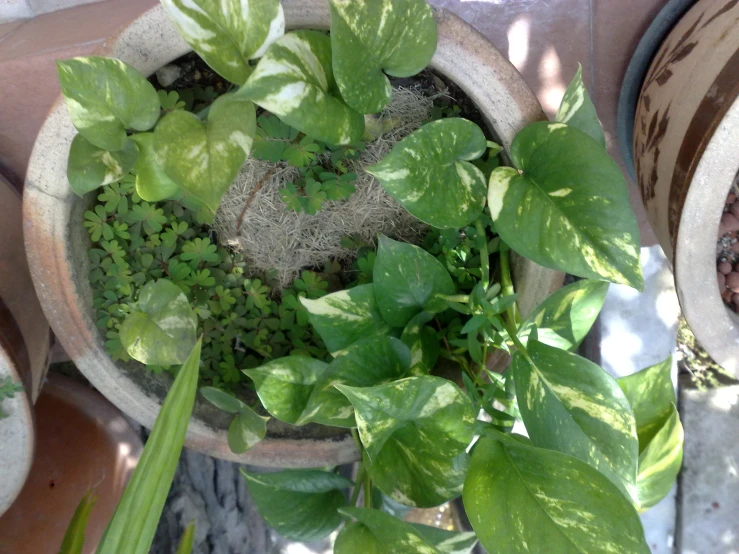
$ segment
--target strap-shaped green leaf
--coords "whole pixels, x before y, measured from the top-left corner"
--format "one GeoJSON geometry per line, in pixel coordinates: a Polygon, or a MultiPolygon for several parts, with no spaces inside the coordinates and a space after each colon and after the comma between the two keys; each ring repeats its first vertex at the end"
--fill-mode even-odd
{"type": "Polygon", "coordinates": [[[383,72],[396,77],[407,77],[417,74],[429,64],[436,48],[437,40],[437,26],[431,9],[425,0],[377,0],[370,2],[359,2],[352,0],[330,0],[331,14],[331,42],[333,53],[333,71],[342,96],[348,105],[361,113],[369,114],[381,111],[390,100],[392,93],[390,82],[383,72]]]}
{"type": "Polygon", "coordinates": [[[314,300],[300,297],[300,300],[309,313],[309,320],[323,340],[328,350],[334,354],[348,347],[359,340],[375,335],[385,335],[390,331],[390,327],[383,318],[377,306],[373,284],[367,284],[333,293],[314,300]]]}
{"type": "Polygon", "coordinates": [[[315,31],[296,31],[285,35],[271,46],[245,84],[237,93],[241,97],[247,98],[278,117],[285,123],[314,138],[333,145],[351,144],[361,139],[364,132],[364,117],[345,104],[338,93],[331,66],[331,50],[330,39],[325,35],[315,31]]]}
{"type": "Polygon", "coordinates": [[[530,339],[527,349],[529,358],[518,352],[513,355],[512,369],[520,412],[534,446],[555,450],[576,457],[593,466],[616,484],[631,498],[636,498],[635,484],[638,459],[638,442],[634,417],[627,400],[615,380],[597,365],[577,355],[530,339]]]}
{"type": "Polygon", "coordinates": [[[147,202],[155,202],[169,198],[177,192],[179,185],[170,179],[156,158],[153,141],[155,133],[139,133],[131,136],[131,140],[138,144],[139,155],[133,170],[136,175],[135,184],[138,195],[147,202]]]}
{"type": "Polygon", "coordinates": [[[123,148],[115,151],[110,151],[99,148],[90,142],[82,134],[77,134],[74,138],[70,147],[67,169],[67,177],[74,193],[81,196],[97,188],[120,180],[127,175],[134,166],[139,156],[139,150],[135,142],[131,140],[127,140],[123,148]]]}
{"type": "Polygon", "coordinates": [[[88,524],[90,513],[98,498],[91,489],[84,494],[73,515],[63,539],[59,554],[82,554],[85,538],[86,529],[88,524]]]}
{"type": "Polygon", "coordinates": [[[470,400],[454,383],[439,377],[422,376],[409,378],[369,388],[357,388],[340,385],[335,385],[354,405],[358,431],[371,463],[369,472],[377,487],[394,500],[410,506],[429,507],[438,505],[460,495],[467,463],[466,447],[470,444],[474,433],[475,412],[470,400]]]}
{"type": "Polygon", "coordinates": [[[670,356],[663,361],[633,374],[616,380],[630,403],[635,416],[640,450],[642,452],[671,416],[676,395],[672,379],[672,357],[670,356]]]}
{"type": "Polygon", "coordinates": [[[313,422],[342,427],[356,427],[354,408],[348,398],[336,389],[335,385],[339,384],[357,387],[368,387],[405,377],[411,365],[411,357],[408,348],[395,337],[377,336],[359,341],[351,345],[330,363],[326,371],[318,378],[305,408],[297,423],[313,422]]]}
{"type": "Polygon", "coordinates": [[[97,549],[97,554],[148,554],[176,470],[195,399],[197,388],[201,344],[198,340],[177,375],[166,397],[133,475],[97,549]]]}
{"type": "Polygon", "coordinates": [[[182,536],[178,545],[177,554],[192,554],[195,528],[195,523],[193,520],[186,528],[182,536]]]}
{"type": "Polygon", "coordinates": [[[556,116],[556,121],[578,128],[589,135],[604,147],[606,146],[606,140],[594,106],[582,79],[582,66],[579,64],[577,73],[566,90],[556,116]]]}
{"type": "Polygon", "coordinates": [[[352,486],[352,482],[334,473],[315,470],[289,470],[272,473],[251,473],[242,469],[241,473],[245,477],[251,498],[254,502],[261,516],[281,535],[292,540],[308,542],[323,539],[341,524],[342,518],[337,510],[347,505],[346,497],[341,490],[352,486]]]}
{"type": "Polygon", "coordinates": [[[434,368],[438,360],[440,352],[440,345],[434,329],[426,324],[433,319],[434,315],[428,312],[421,312],[410,320],[405,327],[401,336],[401,341],[409,348],[411,356],[411,367],[417,366],[421,363],[424,369],[428,372],[434,368]]]}
{"type": "Polygon", "coordinates": [[[533,328],[537,329],[537,341],[565,350],[574,350],[584,338],[591,328],[602,308],[609,285],[607,282],[592,280],[581,280],[564,287],[551,295],[530,314],[519,329],[518,336],[521,341],[525,345],[533,328]]]}
{"type": "Polygon", "coordinates": [[[285,24],[284,13],[279,0],[160,0],[179,33],[207,64],[227,80],[240,85],[246,81],[253,69],[248,61],[261,57],[272,43],[284,34],[285,24]]]}
{"type": "Polygon", "coordinates": [[[167,114],[157,126],[154,133],[154,147],[157,159],[168,176],[215,212],[222,196],[232,183],[250,152],[256,129],[255,108],[251,102],[230,93],[221,96],[211,105],[206,122],[201,121],[196,115],[180,109],[167,114]]]}
{"type": "Polygon", "coordinates": [[[160,279],[146,284],[141,290],[137,308],[131,311],[122,324],[119,332],[121,343],[131,357],[145,364],[166,366],[180,364],[184,362],[196,341],[197,319],[186,296],[177,285],[166,279],[160,279]]]}
{"type": "Polygon", "coordinates": [[[472,450],[470,467],[464,486],[463,500],[466,513],[482,545],[492,554],[650,554],[650,549],[645,541],[643,529],[636,510],[614,485],[595,469],[579,460],[555,451],[536,448],[501,433],[490,430],[476,444],[472,450]]]}
{"type": "Polygon", "coordinates": [[[640,261],[639,232],[629,200],[627,186],[621,171],[602,146],[582,131],[561,123],[536,122],[529,125],[516,135],[511,148],[511,157],[516,168],[499,167],[491,174],[488,192],[488,205],[497,231],[505,242],[518,253],[543,266],[561,270],[575,275],[629,285],[640,290],[643,285],[640,261]]]}
{"type": "Polygon", "coordinates": [[[160,116],[160,102],[154,87],[133,67],[117,59],[98,57],[93,56],[57,61],[57,69],[62,91],[65,97],[72,123],[87,140],[99,148],[112,151],[123,149],[127,141],[126,128],[144,132],[154,126],[160,116]]]}
{"type": "Polygon", "coordinates": [[[417,246],[392,240],[384,236],[380,236],[376,259],[373,271],[373,281],[378,308],[384,319],[393,327],[405,327],[412,318],[426,308],[429,302],[435,300],[435,295],[454,295],[455,286],[449,273],[435,257],[417,246]]]}
{"type": "Polygon", "coordinates": [[[472,223],[482,212],[485,202],[486,187],[484,174],[468,161],[478,159],[487,149],[486,139],[481,129],[473,122],[460,118],[449,118],[428,123],[400,141],[382,161],[366,169],[378,179],[391,196],[397,200],[415,217],[437,228],[460,228],[472,223]]]}
{"type": "Polygon", "coordinates": [[[316,383],[321,375],[327,370],[329,364],[306,356],[299,356],[295,355],[281,358],[268,362],[257,368],[242,371],[254,381],[257,393],[265,409],[274,417],[289,424],[296,424],[303,413],[316,383]]]}
{"type": "Polygon", "coordinates": [[[673,404],[671,414],[640,455],[637,481],[640,509],[643,511],[655,505],[669,493],[677,477],[682,465],[683,455],[684,431],[675,405],[673,404]]]}
{"type": "Polygon", "coordinates": [[[339,509],[340,513],[353,518],[358,521],[348,523],[337,537],[334,548],[334,554],[383,554],[392,552],[394,554],[441,554],[446,551],[440,550],[424,538],[420,532],[410,524],[380,510],[350,507],[339,509]]]}

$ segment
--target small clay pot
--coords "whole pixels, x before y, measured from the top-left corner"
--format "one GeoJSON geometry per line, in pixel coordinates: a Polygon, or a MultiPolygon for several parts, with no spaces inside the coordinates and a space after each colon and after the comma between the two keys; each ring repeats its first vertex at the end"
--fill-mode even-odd
{"type": "Polygon", "coordinates": [[[88,386],[51,373],[35,408],[37,427],[36,453],[30,473],[19,496],[6,513],[0,517],[0,550],[4,553],[53,554],[58,552],[68,525],[79,502],[88,490],[94,489],[97,499],[89,518],[83,554],[93,554],[138,460],[143,447],[141,441],[119,410],[88,386]]]}

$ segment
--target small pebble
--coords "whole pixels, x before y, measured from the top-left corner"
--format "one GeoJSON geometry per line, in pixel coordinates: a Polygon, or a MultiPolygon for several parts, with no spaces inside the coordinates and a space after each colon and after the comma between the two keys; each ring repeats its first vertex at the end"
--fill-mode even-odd
{"type": "Polygon", "coordinates": [[[735,306],[739,306],[739,294],[734,293],[732,296],[731,300],[732,302],[735,306]]]}
{"type": "Polygon", "coordinates": [[[730,192],[727,197],[727,204],[733,204],[736,200],[737,198],[735,193],[734,192],[730,192]]]}
{"type": "Polygon", "coordinates": [[[731,290],[727,289],[725,289],[721,294],[722,299],[726,304],[730,304],[731,302],[732,296],[733,294],[731,290]]]}
{"type": "Polygon", "coordinates": [[[720,234],[722,235],[733,232],[739,230],[739,219],[731,213],[724,213],[721,218],[720,229],[720,234]]]}
{"type": "Polygon", "coordinates": [[[734,216],[739,217],[739,202],[735,202],[733,203],[732,203],[729,209],[729,210],[734,216]]]}
{"type": "Polygon", "coordinates": [[[724,260],[719,263],[717,267],[719,272],[725,275],[727,275],[732,272],[732,264],[729,262],[724,260]]]}
{"type": "Polygon", "coordinates": [[[739,241],[733,243],[730,248],[731,248],[731,251],[735,253],[739,253],[739,241]]]}
{"type": "Polygon", "coordinates": [[[739,293],[739,272],[732,272],[726,276],[726,286],[733,292],[739,293]]]}
{"type": "Polygon", "coordinates": [[[726,286],[726,278],[724,274],[723,273],[717,272],[717,280],[718,286],[720,291],[724,291],[726,286]]]}

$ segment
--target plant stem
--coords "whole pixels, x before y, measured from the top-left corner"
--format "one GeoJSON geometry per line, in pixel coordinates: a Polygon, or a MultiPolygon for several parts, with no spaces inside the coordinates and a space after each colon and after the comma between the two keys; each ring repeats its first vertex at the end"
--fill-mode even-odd
{"type": "MultiPolygon", "coordinates": [[[[372,502],[371,493],[371,481],[370,476],[368,471],[365,471],[364,480],[364,508],[371,508],[371,500],[372,502]]],[[[363,462],[366,454],[363,453],[363,462]]]]}
{"type": "Polygon", "coordinates": [[[490,278],[489,255],[487,245],[487,237],[484,228],[479,218],[476,223],[476,227],[478,234],[478,240],[482,241],[482,246],[480,249],[481,271],[482,275],[482,283],[485,290],[487,291],[490,282],[490,278]]]}
{"type": "Polygon", "coordinates": [[[364,481],[366,470],[363,462],[360,462],[354,487],[351,498],[349,504],[350,507],[355,507],[358,497],[364,481]]]}
{"type": "MultiPolygon", "coordinates": [[[[510,257],[509,255],[510,249],[506,247],[502,247],[500,251],[501,278],[502,292],[503,296],[508,296],[514,294],[514,290],[511,273],[510,264],[510,257]]],[[[509,321],[514,327],[518,325],[520,317],[517,308],[517,303],[515,303],[506,310],[507,317],[509,321]]]]}

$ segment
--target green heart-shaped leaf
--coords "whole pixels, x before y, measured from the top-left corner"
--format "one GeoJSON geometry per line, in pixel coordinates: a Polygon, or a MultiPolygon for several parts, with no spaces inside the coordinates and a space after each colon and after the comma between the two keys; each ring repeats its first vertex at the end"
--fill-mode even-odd
{"type": "Polygon", "coordinates": [[[426,540],[414,526],[380,510],[357,508],[341,508],[338,512],[358,520],[347,524],[337,537],[334,549],[334,554],[383,554],[392,552],[394,554],[442,554],[442,551],[426,540]]]}
{"type": "Polygon", "coordinates": [[[441,504],[460,495],[467,463],[466,447],[470,444],[474,433],[475,411],[469,398],[454,384],[446,379],[428,376],[408,378],[386,384],[368,388],[357,388],[340,385],[335,385],[354,404],[357,426],[362,442],[371,461],[370,474],[378,488],[395,500],[410,506],[430,507],[441,504]]]}
{"type": "Polygon", "coordinates": [[[556,116],[556,121],[578,128],[589,135],[604,147],[606,146],[606,140],[594,106],[582,79],[582,66],[579,64],[577,73],[566,90],[556,116]]]}
{"type": "Polygon", "coordinates": [[[229,447],[233,453],[240,454],[245,452],[263,439],[266,434],[266,422],[270,419],[259,415],[254,410],[244,404],[238,413],[231,423],[228,430],[228,441],[229,447]]]}
{"type": "Polygon", "coordinates": [[[392,93],[390,82],[383,72],[396,77],[407,77],[417,74],[429,64],[436,48],[437,40],[437,27],[431,8],[425,0],[376,0],[372,2],[358,2],[350,0],[330,0],[331,16],[331,42],[333,54],[333,71],[342,96],[347,104],[359,112],[369,114],[381,111],[389,103],[392,93]]]}
{"type": "Polygon", "coordinates": [[[285,35],[270,47],[246,83],[236,94],[254,102],[266,110],[276,115],[285,123],[318,140],[335,145],[351,144],[360,140],[364,132],[364,119],[362,114],[353,110],[342,101],[337,89],[331,66],[331,52],[330,39],[325,35],[315,31],[297,31],[285,35]]]}
{"type": "Polygon", "coordinates": [[[440,352],[440,345],[435,330],[425,324],[433,319],[433,314],[426,312],[421,312],[410,320],[405,327],[401,336],[401,341],[409,348],[411,356],[411,368],[421,364],[427,373],[434,368],[438,360],[440,352]]]}
{"type": "Polygon", "coordinates": [[[241,473],[245,477],[251,498],[261,515],[272,528],[288,539],[305,542],[320,540],[329,534],[342,523],[342,518],[337,510],[345,506],[347,502],[342,489],[352,486],[352,482],[334,473],[315,470],[289,470],[272,473],[249,473],[242,469],[241,473]]]}
{"type": "Polygon", "coordinates": [[[252,72],[249,60],[261,57],[270,45],[284,34],[285,24],[284,13],[279,0],[245,0],[224,3],[211,0],[160,0],[179,33],[198,55],[219,74],[228,80],[239,85],[244,83],[252,72]]]}
{"type": "Polygon", "coordinates": [[[486,187],[484,174],[468,160],[478,159],[487,149],[486,139],[481,129],[470,121],[460,118],[449,118],[428,123],[401,140],[381,162],[366,169],[382,183],[389,194],[397,200],[415,217],[437,228],[460,228],[472,223],[482,212],[485,202],[486,187]]]}
{"type": "Polygon", "coordinates": [[[319,377],[329,368],[327,363],[305,356],[294,355],[270,361],[257,368],[242,371],[254,381],[257,393],[265,409],[274,417],[289,424],[296,424],[302,415],[319,377]]]}
{"type": "Polygon", "coordinates": [[[373,281],[378,308],[384,319],[393,327],[405,327],[408,322],[425,308],[430,301],[434,300],[437,294],[450,295],[455,294],[455,286],[449,273],[435,257],[417,246],[392,240],[384,236],[380,236],[376,260],[373,271],[373,281]]]}
{"type": "Polygon", "coordinates": [[[614,485],[595,469],[579,460],[555,451],[535,448],[504,434],[489,430],[474,446],[463,494],[464,508],[482,545],[491,552],[510,554],[546,553],[553,554],[650,554],[650,549],[644,540],[644,532],[636,510],[614,485]]]}
{"type": "Polygon", "coordinates": [[[374,286],[370,283],[327,295],[315,300],[300,297],[300,301],[309,312],[309,320],[323,340],[330,353],[334,354],[346,348],[359,340],[375,335],[385,335],[390,331],[390,327],[380,313],[375,300],[374,286]]]}
{"type": "Polygon", "coordinates": [[[635,482],[638,459],[638,441],[634,416],[626,398],[614,379],[596,364],[575,354],[530,339],[527,348],[529,359],[519,351],[514,354],[511,366],[521,415],[534,446],[560,451],[578,458],[594,467],[615,483],[631,498],[636,498],[635,482]]]}
{"type": "Polygon", "coordinates": [[[580,130],[561,123],[536,122],[529,125],[516,135],[511,148],[511,157],[516,168],[499,167],[491,174],[488,193],[488,205],[497,231],[505,243],[520,254],[541,265],[584,277],[605,280],[641,289],[643,285],[640,261],[639,232],[629,200],[627,186],[621,171],[600,144],[580,130]]]}
{"type": "Polygon", "coordinates": [[[160,102],[155,89],[135,68],[117,59],[98,57],[82,57],[57,62],[58,76],[72,122],[79,132],[91,143],[101,149],[113,151],[123,149],[128,139],[126,129],[145,131],[154,126],[160,116],[160,102]]]}
{"type": "Polygon", "coordinates": [[[617,381],[629,402],[635,415],[640,451],[643,451],[671,416],[676,395],[672,380],[672,356],[665,360],[631,375],[617,379],[617,381]]]}
{"type": "Polygon", "coordinates": [[[169,366],[183,363],[196,342],[197,319],[186,296],[178,286],[166,279],[160,279],[146,284],[140,291],[137,308],[133,309],[121,325],[119,333],[121,343],[131,357],[147,365],[169,366]]]}
{"type": "Polygon", "coordinates": [[[206,122],[201,121],[196,115],[179,109],[167,114],[157,126],[154,133],[154,148],[157,160],[170,178],[215,211],[222,196],[232,183],[250,152],[256,128],[255,110],[252,103],[229,93],[221,96],[211,105],[206,122]]]}
{"type": "Polygon", "coordinates": [[[131,136],[131,140],[138,144],[139,155],[133,170],[136,175],[135,184],[138,195],[147,202],[155,202],[169,198],[177,192],[179,186],[168,177],[156,158],[154,147],[154,133],[139,133],[131,136]]]}
{"type": "Polygon", "coordinates": [[[671,414],[640,455],[637,479],[637,485],[640,508],[643,511],[655,505],[669,493],[681,469],[683,457],[684,434],[677,410],[673,403],[671,414]]]}
{"type": "Polygon", "coordinates": [[[134,141],[128,140],[122,149],[114,151],[103,150],[92,144],[82,134],[77,134],[74,138],[71,145],[68,158],[67,175],[69,182],[74,193],[81,196],[101,186],[116,182],[125,177],[134,166],[139,155],[139,149],[134,141]]]}
{"type": "Polygon", "coordinates": [[[574,350],[584,338],[591,328],[602,308],[609,285],[607,282],[592,280],[581,280],[560,289],[551,295],[530,314],[520,328],[518,334],[519,338],[525,346],[533,327],[537,329],[537,341],[565,350],[574,350]]]}
{"type": "Polygon", "coordinates": [[[328,368],[318,379],[302,415],[297,423],[313,422],[342,427],[355,427],[354,409],[350,401],[334,387],[339,384],[357,387],[367,387],[405,377],[411,365],[411,357],[407,347],[395,337],[378,336],[362,340],[351,345],[332,361],[328,368]]]}

